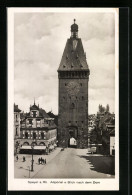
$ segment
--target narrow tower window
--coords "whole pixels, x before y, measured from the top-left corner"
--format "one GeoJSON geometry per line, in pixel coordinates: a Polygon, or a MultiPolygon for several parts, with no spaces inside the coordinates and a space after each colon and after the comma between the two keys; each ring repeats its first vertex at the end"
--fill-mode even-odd
{"type": "Polygon", "coordinates": [[[75,107],[75,104],[73,102],[72,104],[72,109],[76,108],[75,107]]]}

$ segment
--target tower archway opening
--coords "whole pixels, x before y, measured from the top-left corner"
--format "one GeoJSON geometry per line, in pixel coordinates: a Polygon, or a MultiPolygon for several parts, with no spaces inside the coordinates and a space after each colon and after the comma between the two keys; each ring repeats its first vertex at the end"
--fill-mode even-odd
{"type": "Polygon", "coordinates": [[[76,148],[77,146],[77,141],[74,137],[70,137],[68,143],[68,147],[71,148],[76,148]]]}

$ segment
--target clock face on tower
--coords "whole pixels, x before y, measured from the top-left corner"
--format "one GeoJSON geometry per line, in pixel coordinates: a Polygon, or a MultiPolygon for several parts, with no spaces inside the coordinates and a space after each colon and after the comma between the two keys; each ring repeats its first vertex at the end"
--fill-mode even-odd
{"type": "Polygon", "coordinates": [[[67,85],[67,91],[69,95],[76,95],[79,91],[80,87],[78,83],[75,81],[70,81],[67,85]]]}

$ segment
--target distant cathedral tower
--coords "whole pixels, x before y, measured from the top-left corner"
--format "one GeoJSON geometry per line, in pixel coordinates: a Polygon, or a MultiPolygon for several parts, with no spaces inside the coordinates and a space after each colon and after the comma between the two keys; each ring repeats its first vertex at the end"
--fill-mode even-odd
{"type": "Polygon", "coordinates": [[[75,141],[77,149],[78,148],[87,148],[88,146],[88,85],[89,75],[90,73],[86,59],[86,55],[83,48],[82,42],[80,38],[78,38],[78,26],[75,22],[75,18],[74,20],[74,24],[71,25],[71,36],[67,41],[63,54],[58,71],[59,85],[59,104],[58,127],[58,145],[61,147],[66,147],[70,146],[70,139],[73,138],[77,141],[75,141]]]}

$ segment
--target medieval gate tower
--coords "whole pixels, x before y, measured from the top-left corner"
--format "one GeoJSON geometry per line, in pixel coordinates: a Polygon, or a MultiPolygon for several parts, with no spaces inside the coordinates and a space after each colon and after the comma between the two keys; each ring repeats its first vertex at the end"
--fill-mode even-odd
{"type": "Polygon", "coordinates": [[[78,148],[87,148],[88,146],[88,85],[89,75],[90,73],[86,59],[86,55],[83,48],[82,42],[80,38],[78,38],[78,26],[75,22],[74,18],[74,23],[71,27],[71,36],[67,41],[63,54],[58,71],[59,85],[59,104],[58,127],[58,145],[61,147],[68,147],[70,138],[72,137],[76,139],[77,147],[78,148]]]}

